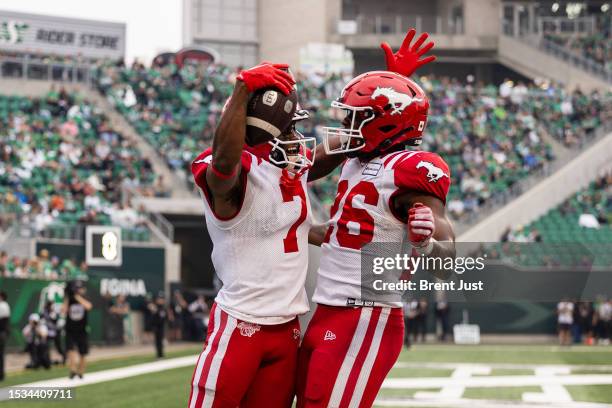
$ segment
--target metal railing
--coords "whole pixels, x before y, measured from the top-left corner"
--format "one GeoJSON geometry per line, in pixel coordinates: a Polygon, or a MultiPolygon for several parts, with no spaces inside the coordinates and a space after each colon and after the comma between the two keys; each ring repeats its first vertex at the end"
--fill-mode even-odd
{"type": "Polygon", "coordinates": [[[159,229],[162,234],[171,242],[174,242],[174,227],[162,214],[152,212],[148,212],[147,215],[148,220],[159,229]]]}
{"type": "Polygon", "coordinates": [[[419,32],[425,31],[431,34],[463,34],[463,20],[460,18],[451,19],[438,16],[421,16],[386,14],[376,15],[366,15],[360,14],[353,20],[342,20],[337,22],[337,33],[345,35],[376,34],[405,34],[407,27],[413,27],[419,32]]]}
{"type": "Polygon", "coordinates": [[[516,38],[541,50],[575,67],[583,70],[608,82],[612,82],[612,70],[608,69],[602,64],[576,54],[569,49],[543,37],[535,36],[523,36],[516,38]]]}
{"type": "Polygon", "coordinates": [[[537,17],[537,28],[539,33],[571,34],[593,34],[596,30],[596,21],[595,16],[589,16],[573,18],[546,16],[537,17]]]}
{"type": "MultiPolygon", "coordinates": [[[[145,214],[147,219],[169,242],[174,242],[174,226],[162,214],[148,211],[145,214]]],[[[125,205],[130,205],[133,199],[144,198],[137,189],[124,186],[122,189],[121,202],[125,205]]]]}
{"type": "Polygon", "coordinates": [[[26,79],[43,80],[76,83],[81,83],[89,85],[93,84],[95,66],[87,63],[55,61],[44,58],[29,55],[17,56],[6,56],[0,54],[0,75],[2,78],[17,79],[26,79]]]}
{"type": "Polygon", "coordinates": [[[533,22],[527,20],[521,21],[505,18],[502,22],[503,31],[506,35],[515,36],[529,35],[536,34],[540,35],[545,34],[573,35],[594,34],[597,30],[597,25],[595,16],[590,16],[574,18],[546,16],[535,16],[533,22]]]}
{"type": "MultiPolygon", "coordinates": [[[[50,225],[42,231],[37,231],[25,225],[20,226],[22,233],[27,229],[31,231],[27,234],[37,239],[58,240],[84,241],[85,235],[86,225],[80,224],[63,224],[57,223],[50,225]]],[[[137,226],[139,227],[127,228],[121,228],[123,242],[151,242],[151,230],[145,226],[137,226]]]]}

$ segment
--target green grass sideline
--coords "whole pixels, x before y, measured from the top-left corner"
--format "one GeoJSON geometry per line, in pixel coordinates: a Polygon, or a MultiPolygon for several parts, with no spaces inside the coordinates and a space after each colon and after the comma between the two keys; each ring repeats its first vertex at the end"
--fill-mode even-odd
{"type": "MultiPolygon", "coordinates": [[[[27,370],[7,374],[5,381],[0,382],[0,388],[50,379],[58,378],[68,376],[68,368],[64,366],[55,366],[48,370],[40,369],[35,371],[33,370],[27,370]]],[[[152,350],[150,355],[140,355],[128,357],[120,357],[97,360],[88,364],[85,375],[98,371],[125,367],[133,365],[157,361],[152,350]]],[[[191,355],[197,356],[201,351],[201,346],[195,346],[184,349],[168,352],[164,358],[166,359],[191,355]]]]}

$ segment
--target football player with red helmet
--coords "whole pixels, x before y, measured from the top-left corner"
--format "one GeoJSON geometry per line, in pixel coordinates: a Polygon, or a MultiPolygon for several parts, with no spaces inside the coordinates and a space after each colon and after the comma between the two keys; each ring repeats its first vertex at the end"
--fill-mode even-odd
{"type": "Polygon", "coordinates": [[[342,167],[336,198],[327,225],[311,229],[310,242],[321,246],[321,258],[313,301],[318,304],[301,346],[298,365],[298,407],[371,407],[385,377],[395,362],[402,348],[404,331],[401,301],[391,301],[385,296],[362,297],[362,277],[361,250],[369,243],[409,243],[414,255],[454,257],[454,233],[444,209],[451,178],[448,165],[437,154],[409,148],[419,146],[427,121],[429,101],[421,87],[408,77],[422,60],[418,60],[433,44],[420,48],[428,35],[423,36],[410,48],[410,43],[415,32],[411,29],[398,53],[394,54],[384,45],[389,71],[375,71],[359,75],[346,85],[332,107],[344,110],[346,114],[341,127],[325,127],[325,147],[328,153],[348,156],[342,167]]]}
{"type": "Polygon", "coordinates": [[[276,93],[291,94],[295,83],[285,64],[263,63],[240,73],[232,95],[225,107],[215,134],[212,148],[201,153],[192,164],[193,177],[203,196],[207,229],[213,243],[212,259],[217,275],[223,283],[211,311],[207,340],[194,370],[188,407],[268,407],[279,408],[290,407],[294,397],[298,347],[301,335],[297,316],[310,310],[304,287],[308,261],[308,236],[311,224],[310,205],[306,191],[306,180],[326,175],[344,160],[342,156],[326,154],[322,144],[314,150],[314,138],[305,138],[295,128],[295,123],[308,117],[307,112],[297,108],[297,99],[284,98],[276,93]],[[278,127],[264,126],[256,120],[248,122],[247,107],[253,93],[268,88],[263,95],[268,106],[281,102],[289,120],[278,127]],[[271,140],[254,142],[246,139],[247,127],[251,123],[275,131],[271,140]],[[312,167],[316,155],[318,166],[312,167]]]}

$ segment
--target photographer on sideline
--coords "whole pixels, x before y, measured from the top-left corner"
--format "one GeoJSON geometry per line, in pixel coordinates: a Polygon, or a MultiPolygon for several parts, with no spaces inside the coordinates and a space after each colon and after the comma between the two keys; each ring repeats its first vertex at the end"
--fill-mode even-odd
{"type": "Polygon", "coordinates": [[[55,303],[47,299],[42,315],[42,317],[48,329],[48,338],[49,354],[54,345],[62,359],[60,363],[65,364],[66,360],[66,354],[63,348],[61,341],[60,314],[57,311],[55,303]]]}
{"type": "Polygon", "coordinates": [[[29,316],[29,321],[22,331],[26,344],[26,350],[30,355],[30,362],[25,366],[28,368],[37,369],[42,366],[46,369],[50,369],[50,363],[48,351],[48,331],[44,321],[41,321],[39,314],[34,313],[29,316]]]}
{"type": "Polygon", "coordinates": [[[92,303],[85,299],[86,288],[82,280],[68,282],[62,310],[66,317],[65,331],[66,339],[66,350],[70,372],[69,377],[71,379],[77,376],[82,379],[86,364],[85,356],[87,355],[89,350],[87,321],[88,319],[88,313],[92,308],[92,303]]]}

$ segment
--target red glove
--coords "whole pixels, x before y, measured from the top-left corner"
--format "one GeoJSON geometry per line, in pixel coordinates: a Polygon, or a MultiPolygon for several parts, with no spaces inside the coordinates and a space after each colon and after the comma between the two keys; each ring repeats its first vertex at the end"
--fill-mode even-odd
{"type": "Polygon", "coordinates": [[[435,60],[436,56],[429,56],[420,60],[418,59],[436,45],[433,41],[428,42],[424,47],[420,48],[423,43],[428,39],[429,33],[423,32],[411,48],[409,45],[417,31],[412,27],[408,32],[398,52],[394,54],[389,44],[385,42],[381,43],[381,47],[384,51],[388,71],[395,72],[408,77],[412,75],[419,67],[435,60]]]}
{"type": "Polygon", "coordinates": [[[434,234],[435,230],[435,219],[431,208],[426,206],[421,203],[415,203],[413,207],[409,210],[408,217],[408,235],[410,243],[417,248],[423,248],[429,245],[430,241],[434,234]]]}
{"type": "Polygon", "coordinates": [[[286,95],[288,95],[292,90],[296,80],[287,72],[282,69],[288,69],[288,64],[280,64],[262,63],[262,64],[240,72],[237,79],[243,82],[250,92],[252,92],[263,88],[272,87],[276,88],[286,95]]]}

